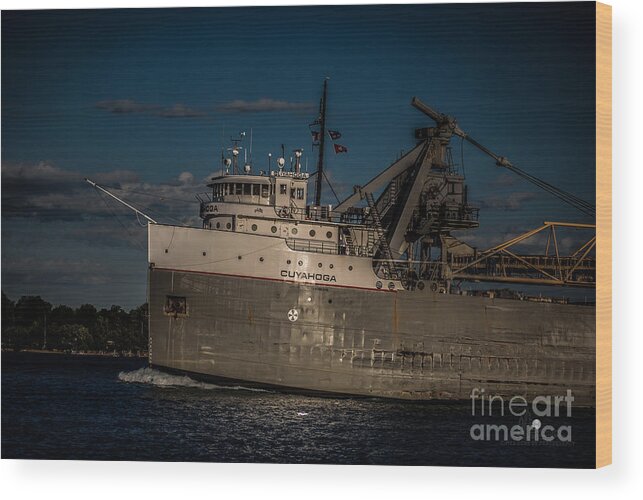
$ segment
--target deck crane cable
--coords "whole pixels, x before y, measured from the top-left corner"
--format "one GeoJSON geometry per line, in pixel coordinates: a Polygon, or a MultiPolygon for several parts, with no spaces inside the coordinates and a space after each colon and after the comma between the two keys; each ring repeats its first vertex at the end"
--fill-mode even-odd
{"type": "Polygon", "coordinates": [[[336,192],[334,188],[330,182],[327,176],[325,171],[322,171],[324,179],[325,179],[332,192],[336,199],[338,204],[342,203],[341,202],[341,201],[338,197],[336,192]]]}
{"type": "Polygon", "coordinates": [[[504,167],[579,210],[589,216],[595,216],[596,212],[595,206],[580,198],[532,175],[512,164],[509,160],[494,153],[471,137],[460,128],[454,118],[436,111],[431,108],[416,97],[413,97],[411,105],[434,120],[439,126],[449,130],[453,134],[462,138],[495,160],[497,166],[504,167]]]}
{"type": "Polygon", "coordinates": [[[147,222],[143,223],[141,222],[140,217],[138,213],[135,213],[139,226],[143,227],[147,227],[147,222]]]}
{"type": "Polygon", "coordinates": [[[595,207],[586,201],[547,182],[525,171],[514,165],[506,158],[498,156],[463,132],[463,138],[489,156],[493,158],[498,166],[504,167],[536,185],[539,187],[580,210],[588,215],[595,215],[595,207]]]}
{"type": "Polygon", "coordinates": [[[129,227],[123,222],[119,216],[115,211],[109,204],[106,198],[98,191],[100,190],[95,189],[96,194],[100,200],[104,203],[108,211],[118,222],[125,230],[129,237],[130,243],[134,243],[137,248],[145,252],[146,250],[136,238],[132,233],[129,227]]]}
{"type": "MultiPolygon", "coordinates": [[[[162,201],[166,200],[175,201],[186,203],[193,203],[192,200],[187,200],[162,196],[124,188],[117,186],[102,185],[104,187],[127,192],[135,194],[153,197],[158,199],[162,201]]],[[[175,222],[182,226],[187,227],[190,225],[183,222],[179,219],[175,217],[165,214],[157,210],[151,208],[147,206],[142,207],[148,212],[156,216],[163,217],[170,220],[175,222]]],[[[127,201],[132,205],[134,205],[131,201],[127,201]]],[[[144,227],[145,223],[140,225],[144,227]]],[[[137,213],[137,219],[139,218],[137,213]]]]}
{"type": "MultiPolygon", "coordinates": [[[[337,194],[334,188],[326,175],[325,171],[322,171],[323,177],[330,188],[338,203],[339,204],[341,204],[341,200],[339,199],[337,194]]],[[[315,176],[318,175],[318,171],[314,171],[316,172],[312,172],[309,176],[309,180],[310,179],[315,176]]]]}
{"type": "Polygon", "coordinates": [[[154,209],[148,208],[150,207],[145,207],[146,211],[157,217],[162,218],[168,219],[176,223],[181,226],[186,227],[190,227],[190,225],[183,222],[179,219],[173,216],[165,214],[154,209]]]}

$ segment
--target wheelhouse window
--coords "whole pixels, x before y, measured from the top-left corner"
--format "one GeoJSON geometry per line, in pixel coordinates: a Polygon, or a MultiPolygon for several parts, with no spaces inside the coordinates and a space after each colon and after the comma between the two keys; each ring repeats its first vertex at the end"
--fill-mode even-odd
{"type": "Polygon", "coordinates": [[[269,185],[263,184],[265,185],[261,185],[261,197],[264,198],[268,198],[270,194],[270,192],[269,185]]]}
{"type": "Polygon", "coordinates": [[[287,193],[287,185],[285,184],[280,184],[280,194],[282,195],[286,195],[287,193]]]}
{"type": "Polygon", "coordinates": [[[252,193],[252,185],[250,184],[245,183],[244,185],[243,183],[243,194],[246,195],[251,195],[252,193]]]}
{"type": "Polygon", "coordinates": [[[297,188],[296,194],[297,199],[302,200],[304,199],[304,188],[297,188]]]}
{"type": "Polygon", "coordinates": [[[255,196],[259,196],[260,186],[259,184],[253,184],[252,187],[252,195],[255,196]]]}
{"type": "Polygon", "coordinates": [[[242,193],[242,184],[240,183],[236,183],[238,184],[234,184],[235,188],[235,194],[237,195],[241,195],[242,193]]]}

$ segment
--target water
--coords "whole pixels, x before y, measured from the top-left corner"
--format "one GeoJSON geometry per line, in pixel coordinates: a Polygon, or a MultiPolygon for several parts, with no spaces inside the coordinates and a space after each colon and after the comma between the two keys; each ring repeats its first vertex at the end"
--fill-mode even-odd
{"type": "Polygon", "coordinates": [[[594,410],[574,408],[572,419],[556,419],[550,423],[572,425],[573,443],[532,443],[528,445],[473,441],[470,436],[471,425],[478,423],[516,423],[514,418],[488,420],[472,417],[469,403],[405,402],[368,398],[343,398],[294,395],[237,386],[229,388],[163,373],[146,367],[146,360],[141,359],[2,352],[2,458],[295,463],[507,466],[540,467],[592,467],[594,462],[594,410]]]}

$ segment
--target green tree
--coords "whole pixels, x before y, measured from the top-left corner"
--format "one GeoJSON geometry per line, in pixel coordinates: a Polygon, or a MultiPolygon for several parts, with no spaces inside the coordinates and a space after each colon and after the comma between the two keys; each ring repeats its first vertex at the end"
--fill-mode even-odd
{"type": "Polygon", "coordinates": [[[88,329],[85,326],[76,324],[63,324],[57,331],[59,339],[60,347],[65,349],[69,349],[77,351],[82,351],[90,349],[91,340],[88,329]]]}
{"type": "Polygon", "coordinates": [[[60,305],[52,309],[47,322],[51,325],[61,325],[75,323],[74,319],[74,310],[66,305],[60,305]]]}
{"type": "Polygon", "coordinates": [[[2,292],[2,345],[17,349],[42,347],[44,338],[45,328],[47,333],[47,348],[60,349],[103,351],[114,349],[118,351],[142,351],[147,349],[148,341],[148,307],[146,303],[129,311],[115,305],[99,311],[92,304],[83,304],[75,310],[68,306],[62,305],[54,307],[39,296],[23,296],[15,304],[2,292]]]}
{"type": "Polygon", "coordinates": [[[129,328],[130,332],[129,341],[131,345],[130,349],[135,350],[147,350],[148,342],[148,308],[147,303],[129,311],[129,321],[130,325],[129,328]]]}
{"type": "Polygon", "coordinates": [[[10,347],[17,351],[29,347],[29,345],[31,330],[28,328],[20,326],[11,326],[3,329],[2,336],[2,341],[3,347],[10,347]]]}
{"type": "Polygon", "coordinates": [[[39,296],[23,296],[17,302],[15,306],[15,318],[16,326],[27,330],[22,332],[26,336],[25,347],[35,348],[42,347],[49,314],[52,308],[51,304],[45,301],[39,296]]]}
{"type": "Polygon", "coordinates": [[[82,304],[75,312],[75,322],[88,328],[91,332],[93,328],[95,328],[98,318],[98,312],[95,306],[88,304],[82,304]]]}
{"type": "Polygon", "coordinates": [[[2,307],[1,312],[2,320],[2,331],[4,332],[6,327],[7,328],[15,326],[15,303],[7,297],[7,295],[2,291],[2,307]]]}

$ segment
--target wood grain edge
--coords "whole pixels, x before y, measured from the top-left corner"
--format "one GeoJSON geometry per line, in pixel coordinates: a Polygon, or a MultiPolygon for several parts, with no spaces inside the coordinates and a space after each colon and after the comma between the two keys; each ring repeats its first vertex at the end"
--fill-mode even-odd
{"type": "Polygon", "coordinates": [[[612,58],[612,6],[596,2],[596,186],[597,208],[597,252],[596,330],[596,468],[612,464],[612,273],[612,233],[611,221],[612,217],[612,58]]]}

